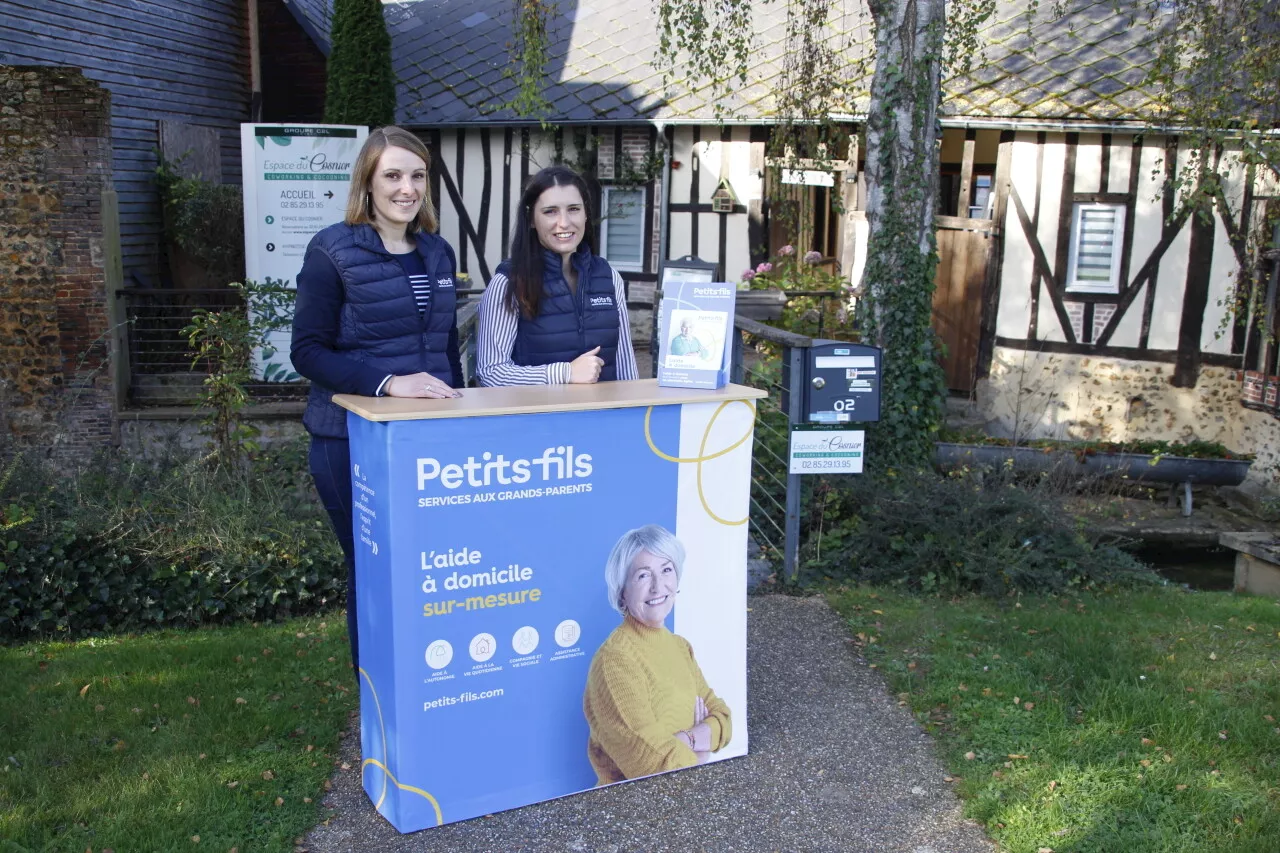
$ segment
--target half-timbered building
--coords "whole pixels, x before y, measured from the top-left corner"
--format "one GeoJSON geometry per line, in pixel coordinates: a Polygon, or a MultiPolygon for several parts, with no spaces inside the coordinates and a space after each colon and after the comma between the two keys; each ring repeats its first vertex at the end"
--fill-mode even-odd
{"type": "MultiPolygon", "coordinates": [[[[996,433],[1067,438],[1202,438],[1275,459],[1275,418],[1240,406],[1242,369],[1274,355],[1235,315],[1233,282],[1275,189],[1236,169],[1225,207],[1209,220],[1182,215],[1164,180],[1190,156],[1177,134],[1159,125],[1144,77],[1162,28],[1176,26],[1176,4],[1145,5],[1136,14],[1105,0],[1070,0],[1061,16],[999,0],[972,70],[945,83],[938,225],[939,268],[933,308],[948,382],[996,433]]],[[[729,282],[789,244],[816,253],[856,285],[865,261],[861,130],[868,17],[862,0],[836,2],[824,37],[833,49],[831,75],[845,81],[849,114],[832,116],[843,142],[800,165],[773,158],[769,140],[781,121],[778,92],[787,82],[787,4],[759,6],[746,80],[726,95],[678,77],[668,86],[655,63],[659,41],[653,8],[641,2],[563,0],[548,9],[545,123],[512,112],[519,80],[512,63],[514,4],[492,0],[383,3],[399,85],[397,121],[423,136],[435,154],[431,179],[444,233],[475,288],[484,285],[510,244],[514,202],[529,174],[556,161],[588,172],[596,191],[601,251],[626,278],[634,304],[647,305],[663,261],[691,255],[716,264],[729,282]]],[[[163,277],[159,206],[151,177],[164,121],[214,129],[223,181],[239,176],[236,129],[241,120],[318,120],[332,0],[112,0],[104,5],[0,0],[0,64],[57,64],[78,67],[111,91],[113,175],[119,193],[125,267],[144,281],[163,277]]],[[[634,312],[637,341],[648,338],[646,311],[634,312]]]]}
{"type": "MultiPolygon", "coordinates": [[[[1001,2],[983,34],[986,47],[969,72],[946,83],[941,160],[935,329],[946,349],[944,365],[952,392],[966,395],[993,432],[1057,438],[1201,438],[1267,454],[1272,423],[1239,406],[1241,372],[1250,337],[1231,309],[1234,278],[1269,191],[1239,172],[1229,190],[1230,205],[1209,221],[1181,215],[1164,179],[1188,159],[1177,135],[1160,129],[1145,78],[1161,29],[1177,23],[1168,3],[1133,14],[1110,3],[1075,0],[1061,16],[1028,15],[1024,3],[1001,2]]],[[[654,14],[645,4],[562,2],[548,20],[547,127],[512,113],[517,83],[511,68],[512,4],[482,1],[387,4],[399,80],[399,120],[427,138],[438,157],[433,176],[445,233],[476,286],[486,280],[509,245],[513,203],[528,175],[555,160],[585,168],[596,181],[602,251],[627,279],[637,304],[649,297],[663,260],[692,255],[715,263],[730,282],[787,244],[818,252],[856,285],[865,260],[860,127],[866,101],[833,120],[848,130],[848,145],[800,168],[770,157],[769,135],[779,124],[777,89],[785,84],[786,4],[759,7],[747,81],[719,101],[706,86],[665,85],[654,65],[658,39],[654,14]]],[[[858,0],[834,4],[829,37],[839,59],[832,75],[853,75],[866,41],[866,12],[858,0]]]]}

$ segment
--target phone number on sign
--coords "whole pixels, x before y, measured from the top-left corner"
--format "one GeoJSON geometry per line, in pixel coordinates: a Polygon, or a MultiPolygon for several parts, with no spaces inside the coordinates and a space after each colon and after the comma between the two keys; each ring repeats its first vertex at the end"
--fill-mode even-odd
{"type": "Polygon", "coordinates": [[[318,209],[323,207],[323,203],[318,201],[280,201],[280,207],[284,209],[318,209]]]}
{"type": "Polygon", "coordinates": [[[801,459],[793,462],[793,467],[801,469],[812,470],[846,469],[856,465],[856,460],[850,459],[808,460],[801,459]]]}

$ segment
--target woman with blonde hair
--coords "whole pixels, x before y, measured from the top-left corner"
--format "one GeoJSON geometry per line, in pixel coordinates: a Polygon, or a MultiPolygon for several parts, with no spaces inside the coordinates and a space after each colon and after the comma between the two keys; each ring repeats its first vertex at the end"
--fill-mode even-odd
{"type": "Polygon", "coordinates": [[[437,234],[437,216],[426,184],[431,156],[419,138],[401,128],[389,126],[371,131],[355,161],[344,221],[321,230],[309,243],[299,275],[290,359],[298,373],[313,382],[302,422],[311,435],[310,472],[342,547],[348,570],[347,616],[353,663],[358,669],[351,469],[345,410],[332,402],[333,393],[420,398],[455,398],[462,383],[455,305],[456,260],[453,249],[437,234]]]}

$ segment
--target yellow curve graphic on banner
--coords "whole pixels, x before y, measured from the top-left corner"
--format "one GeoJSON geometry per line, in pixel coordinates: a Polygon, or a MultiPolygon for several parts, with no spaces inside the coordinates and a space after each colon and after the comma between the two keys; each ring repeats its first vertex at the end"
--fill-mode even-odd
{"type": "MultiPolygon", "coordinates": [[[[367,758],[362,761],[361,770],[363,779],[365,768],[371,765],[381,769],[384,774],[382,789],[374,808],[380,811],[387,792],[386,783],[388,779],[400,790],[412,792],[421,796],[430,802],[434,809],[438,826],[443,824],[443,818],[441,809],[435,798],[428,792],[417,787],[401,783],[382,762],[372,758],[367,758]]],[[[380,736],[382,743],[382,753],[385,758],[387,754],[385,728],[381,708],[376,689],[369,675],[363,668],[359,668],[359,672],[368,684],[372,694],[377,715],[380,736]]]]}
{"type": "Polygon", "coordinates": [[[703,463],[726,455],[751,439],[753,433],[755,406],[750,400],[732,400],[722,402],[711,416],[704,431],[700,444],[698,456],[690,458],[683,458],[665,453],[654,443],[651,432],[651,417],[654,407],[650,406],[646,410],[644,422],[645,438],[651,451],[664,460],[676,463],[697,464],[697,486],[699,498],[705,512],[714,520],[727,526],[737,526],[747,523],[748,517],[733,522],[720,517],[710,507],[703,488],[702,471],[703,463]],[[706,454],[706,446],[715,423],[723,410],[734,403],[739,403],[747,406],[753,415],[747,430],[743,436],[728,447],[710,454],[706,454]]]}

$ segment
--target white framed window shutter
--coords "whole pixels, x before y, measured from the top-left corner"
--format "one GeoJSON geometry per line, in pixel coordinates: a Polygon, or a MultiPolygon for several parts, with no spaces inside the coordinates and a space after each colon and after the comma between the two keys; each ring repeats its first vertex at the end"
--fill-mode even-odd
{"type": "Polygon", "coordinates": [[[602,204],[605,214],[601,226],[601,252],[614,268],[620,271],[643,271],[645,248],[645,193],[643,189],[605,186],[603,190],[602,204]]]}
{"type": "Polygon", "coordinates": [[[1066,291],[1073,292],[1116,294],[1120,291],[1119,273],[1125,221],[1125,206],[1116,204],[1092,203],[1075,203],[1071,228],[1069,260],[1066,291]]]}

